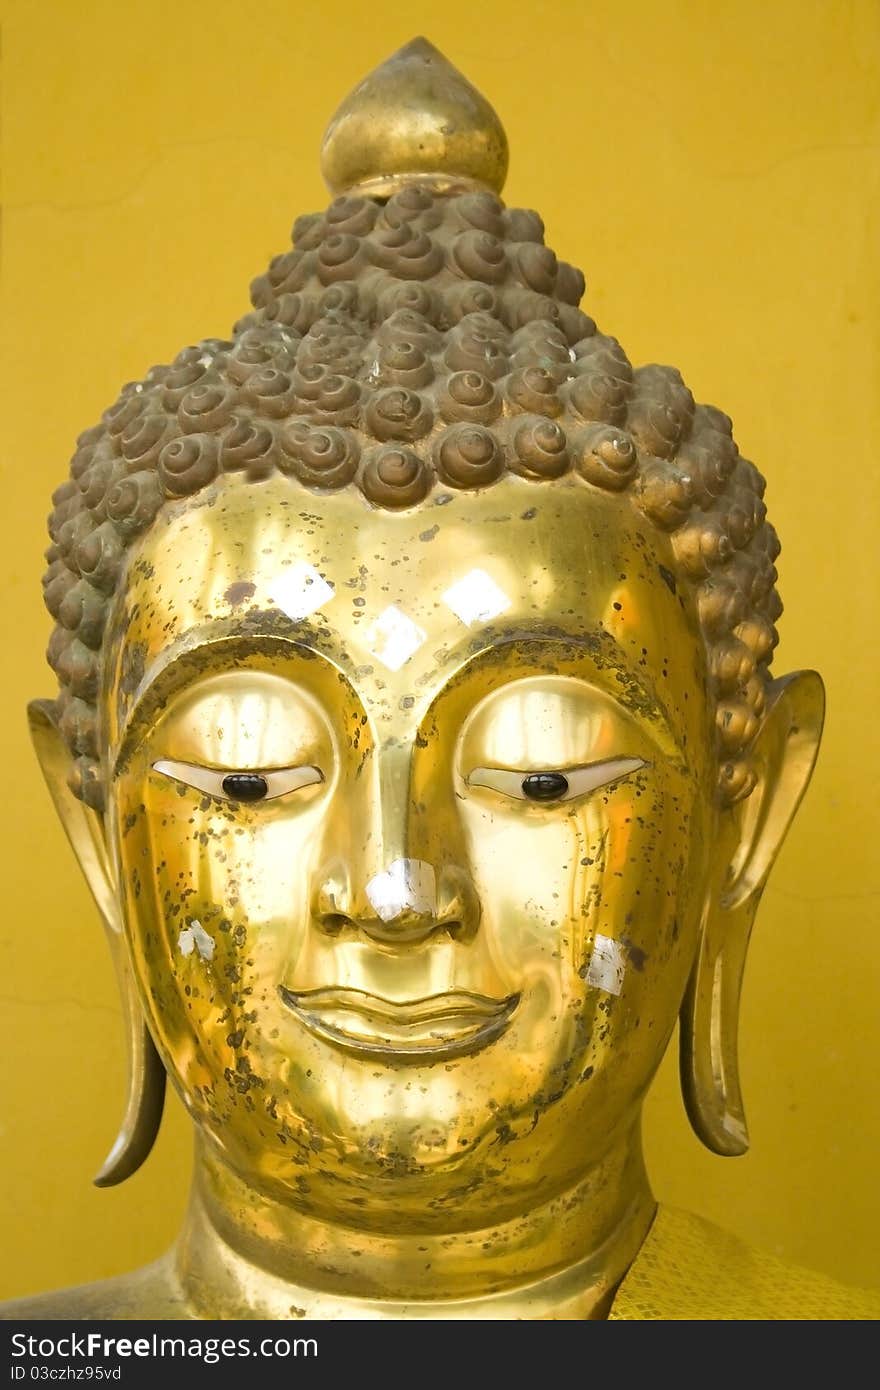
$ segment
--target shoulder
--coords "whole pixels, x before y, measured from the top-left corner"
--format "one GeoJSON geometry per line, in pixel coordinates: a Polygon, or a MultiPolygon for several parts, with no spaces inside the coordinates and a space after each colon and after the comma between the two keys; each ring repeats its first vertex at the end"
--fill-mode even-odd
{"type": "Polygon", "coordinates": [[[618,1290],[610,1315],[610,1319],[649,1320],[870,1320],[880,1318],[880,1292],[853,1288],[755,1249],[733,1235],[697,1215],[661,1205],[644,1244],[618,1290]]]}
{"type": "Polygon", "coordinates": [[[139,1320],[144,1318],[177,1320],[191,1317],[180,1296],[171,1258],[163,1258],[134,1272],[100,1281],[0,1303],[0,1321],[40,1321],[139,1320]]]}

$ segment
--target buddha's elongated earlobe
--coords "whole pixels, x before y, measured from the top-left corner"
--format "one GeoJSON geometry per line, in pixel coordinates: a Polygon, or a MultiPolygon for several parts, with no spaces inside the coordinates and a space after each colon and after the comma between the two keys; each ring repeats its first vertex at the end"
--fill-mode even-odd
{"type": "Polygon", "coordinates": [[[757,783],[748,797],[721,812],[713,860],[712,884],[706,905],[700,943],[680,1016],[680,1075],[685,1106],[695,1132],[710,1150],[726,1157],[745,1153],[749,1144],[739,1080],[737,1044],[739,1008],[745,958],[756,910],[771,868],[810,779],[819,746],[824,714],[824,686],[818,673],[804,670],[775,680],[768,688],[766,711],[752,754],[757,783]]]}
{"type": "Polygon", "coordinates": [[[100,912],[116,970],[125,1025],[128,1060],[128,1092],[125,1112],[116,1141],[94,1181],[99,1186],[110,1186],[123,1181],[135,1171],[149,1154],[159,1129],[165,1094],[165,1071],[148,1031],[129,962],[107,851],[102,818],[71,792],[67,781],[72,756],[57,726],[54,703],[41,700],[29,703],[28,716],[33,744],[58,814],[100,912]]]}
{"type": "Polygon", "coordinates": [[[137,1170],[149,1155],[159,1131],[165,1097],[166,1073],[144,1019],[122,933],[112,933],[108,930],[122,1005],[128,1056],[128,1082],[125,1112],[114,1144],[93,1180],[98,1187],[113,1186],[123,1181],[137,1170]]]}

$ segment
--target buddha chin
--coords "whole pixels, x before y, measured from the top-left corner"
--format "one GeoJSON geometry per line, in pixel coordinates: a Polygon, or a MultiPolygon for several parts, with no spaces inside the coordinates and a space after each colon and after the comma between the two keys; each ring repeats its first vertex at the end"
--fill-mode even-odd
{"type": "Polygon", "coordinates": [[[136,974],[159,1049],[196,1121],[239,1175],[279,1201],[364,1226],[390,1221],[413,1230],[485,1224],[566,1191],[631,1136],[638,1101],[660,1058],[680,1004],[697,934],[715,777],[710,711],[693,687],[704,660],[695,616],[662,579],[671,550],[626,501],[560,485],[536,500],[529,482],[511,476],[486,495],[444,494],[442,504],[376,518],[357,494],[309,499],[306,524],[285,480],[219,482],[197,505],[169,509],[131,555],[129,579],[110,624],[118,660],[108,669],[107,720],[115,746],[110,821],[136,974]],[[210,554],[210,567],[179,560],[210,554]]]}

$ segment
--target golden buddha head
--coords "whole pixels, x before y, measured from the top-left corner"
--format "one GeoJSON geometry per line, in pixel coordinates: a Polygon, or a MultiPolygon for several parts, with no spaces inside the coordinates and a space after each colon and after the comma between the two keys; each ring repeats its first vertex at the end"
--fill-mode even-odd
{"type": "Polygon", "coordinates": [[[814,672],[772,679],[778,546],[756,467],[739,455],[727,416],[695,401],[675,369],[639,367],[580,308],[584,277],[545,246],[540,217],[500,202],[507,149],[495,114],[427,43],[416,40],[353,94],[328,131],[325,159],[334,202],[294,224],[292,247],[252,284],[252,308],[227,341],[203,341],[124,389],[99,426],[80,435],[69,478],[55,494],[45,600],[57,624],[48,649],[61,693],[30,708],[35,740],[55,798],[106,920],[128,1015],[133,1084],[121,1136],[98,1181],[116,1182],[140,1163],[156,1131],[167,1069],[212,1152],[272,1199],[354,1225],[429,1230],[503,1219],[570,1188],[617,1150],[636,1156],[639,1104],[680,1015],[684,1098],[697,1132],[716,1152],[740,1153],[747,1144],[736,1070],[736,1018],[746,944],[762,886],[811,773],[822,725],[822,684],[814,672]]]}

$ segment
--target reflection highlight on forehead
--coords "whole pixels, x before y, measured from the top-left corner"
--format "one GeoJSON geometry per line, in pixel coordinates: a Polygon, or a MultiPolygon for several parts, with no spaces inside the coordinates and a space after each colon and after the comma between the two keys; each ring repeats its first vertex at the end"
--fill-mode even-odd
{"type": "Polygon", "coordinates": [[[291,619],[298,620],[311,615],[333,599],[335,590],[314,567],[306,562],[299,562],[279,575],[269,586],[268,594],[273,603],[291,619]]]}
{"type": "Polygon", "coordinates": [[[396,673],[416,653],[426,640],[428,634],[393,603],[387,606],[371,626],[367,638],[367,650],[389,670],[396,673]]]}
{"type": "Polygon", "coordinates": [[[466,625],[489,621],[511,608],[511,599],[484,570],[477,568],[471,570],[461,579],[445,590],[442,596],[447,607],[466,625]]]}
{"type": "MultiPolygon", "coordinates": [[[[400,670],[427,640],[427,633],[398,604],[392,603],[384,608],[369,627],[366,642],[367,651],[393,673],[400,670]]],[[[468,626],[490,621],[511,607],[512,599],[484,569],[472,568],[442,593],[443,604],[460,622],[468,626]]],[[[267,591],[272,603],[294,621],[310,616],[330,603],[336,596],[336,589],[309,563],[302,561],[283,572],[270,584],[267,591]]],[[[364,601],[365,617],[369,613],[364,601]]]]}
{"type": "MultiPolygon", "coordinates": [[[[311,616],[329,604],[336,596],[336,588],[311,564],[302,560],[282,572],[267,587],[268,597],[285,615],[295,621],[311,616]]],[[[397,603],[386,606],[369,627],[366,642],[367,651],[392,672],[398,671],[420,649],[428,635],[397,603]]],[[[474,567],[442,593],[443,604],[459,621],[468,626],[492,620],[511,607],[512,600],[485,570],[474,567]]]]}

